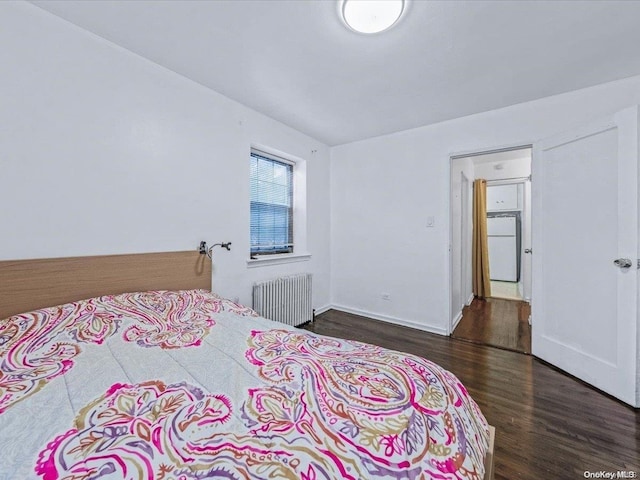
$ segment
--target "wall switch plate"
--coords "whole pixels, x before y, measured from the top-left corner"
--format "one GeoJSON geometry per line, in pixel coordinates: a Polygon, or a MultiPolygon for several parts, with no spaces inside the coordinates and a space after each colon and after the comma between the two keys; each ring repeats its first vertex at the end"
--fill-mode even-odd
{"type": "Polygon", "coordinates": [[[430,228],[435,226],[435,220],[434,216],[428,216],[426,222],[426,226],[430,228]]]}

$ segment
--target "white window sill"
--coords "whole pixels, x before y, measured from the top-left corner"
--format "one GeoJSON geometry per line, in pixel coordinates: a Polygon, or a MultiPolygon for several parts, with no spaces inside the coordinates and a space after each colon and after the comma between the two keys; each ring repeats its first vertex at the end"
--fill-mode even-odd
{"type": "Polygon", "coordinates": [[[247,260],[247,268],[253,268],[265,266],[282,264],[307,261],[311,259],[311,254],[297,254],[279,254],[259,256],[258,258],[247,260]]]}

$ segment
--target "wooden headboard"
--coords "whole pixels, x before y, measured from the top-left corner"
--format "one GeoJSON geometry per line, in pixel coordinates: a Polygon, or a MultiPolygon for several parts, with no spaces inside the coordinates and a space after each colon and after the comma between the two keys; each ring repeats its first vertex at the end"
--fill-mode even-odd
{"type": "Polygon", "coordinates": [[[96,296],[129,292],[153,290],[211,289],[211,261],[206,255],[202,255],[196,251],[172,252],[45,259],[0,261],[0,320],[15,314],[96,296]]]}

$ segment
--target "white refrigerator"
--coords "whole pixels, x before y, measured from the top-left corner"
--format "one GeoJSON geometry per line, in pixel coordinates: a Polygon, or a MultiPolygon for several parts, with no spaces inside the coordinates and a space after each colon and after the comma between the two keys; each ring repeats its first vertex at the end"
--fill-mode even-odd
{"type": "Polygon", "coordinates": [[[519,271],[518,264],[518,252],[517,219],[516,215],[503,214],[499,216],[492,216],[487,218],[488,242],[489,256],[490,280],[516,282],[519,280],[518,275],[519,271]]]}

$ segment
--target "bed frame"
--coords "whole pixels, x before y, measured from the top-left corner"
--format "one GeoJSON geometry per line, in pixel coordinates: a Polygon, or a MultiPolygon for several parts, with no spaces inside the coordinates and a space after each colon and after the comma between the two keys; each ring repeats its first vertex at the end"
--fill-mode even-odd
{"type": "Polygon", "coordinates": [[[0,320],[12,315],[37,309],[103,295],[152,290],[211,289],[212,279],[212,268],[210,258],[195,251],[132,254],[45,259],[0,261],[0,320]]]}
{"type": "Polygon", "coordinates": [[[490,436],[489,441],[489,447],[486,455],[484,463],[485,469],[485,473],[484,480],[494,480],[494,457],[495,435],[495,427],[489,425],[489,432],[490,436]]]}
{"type": "MultiPolygon", "coordinates": [[[[181,252],[172,252],[42,259],[0,261],[0,320],[15,314],[97,296],[149,290],[212,289],[212,265],[208,257],[195,251],[181,252]]],[[[485,458],[485,480],[493,480],[495,427],[490,426],[490,436],[489,449],[485,458]]]]}

